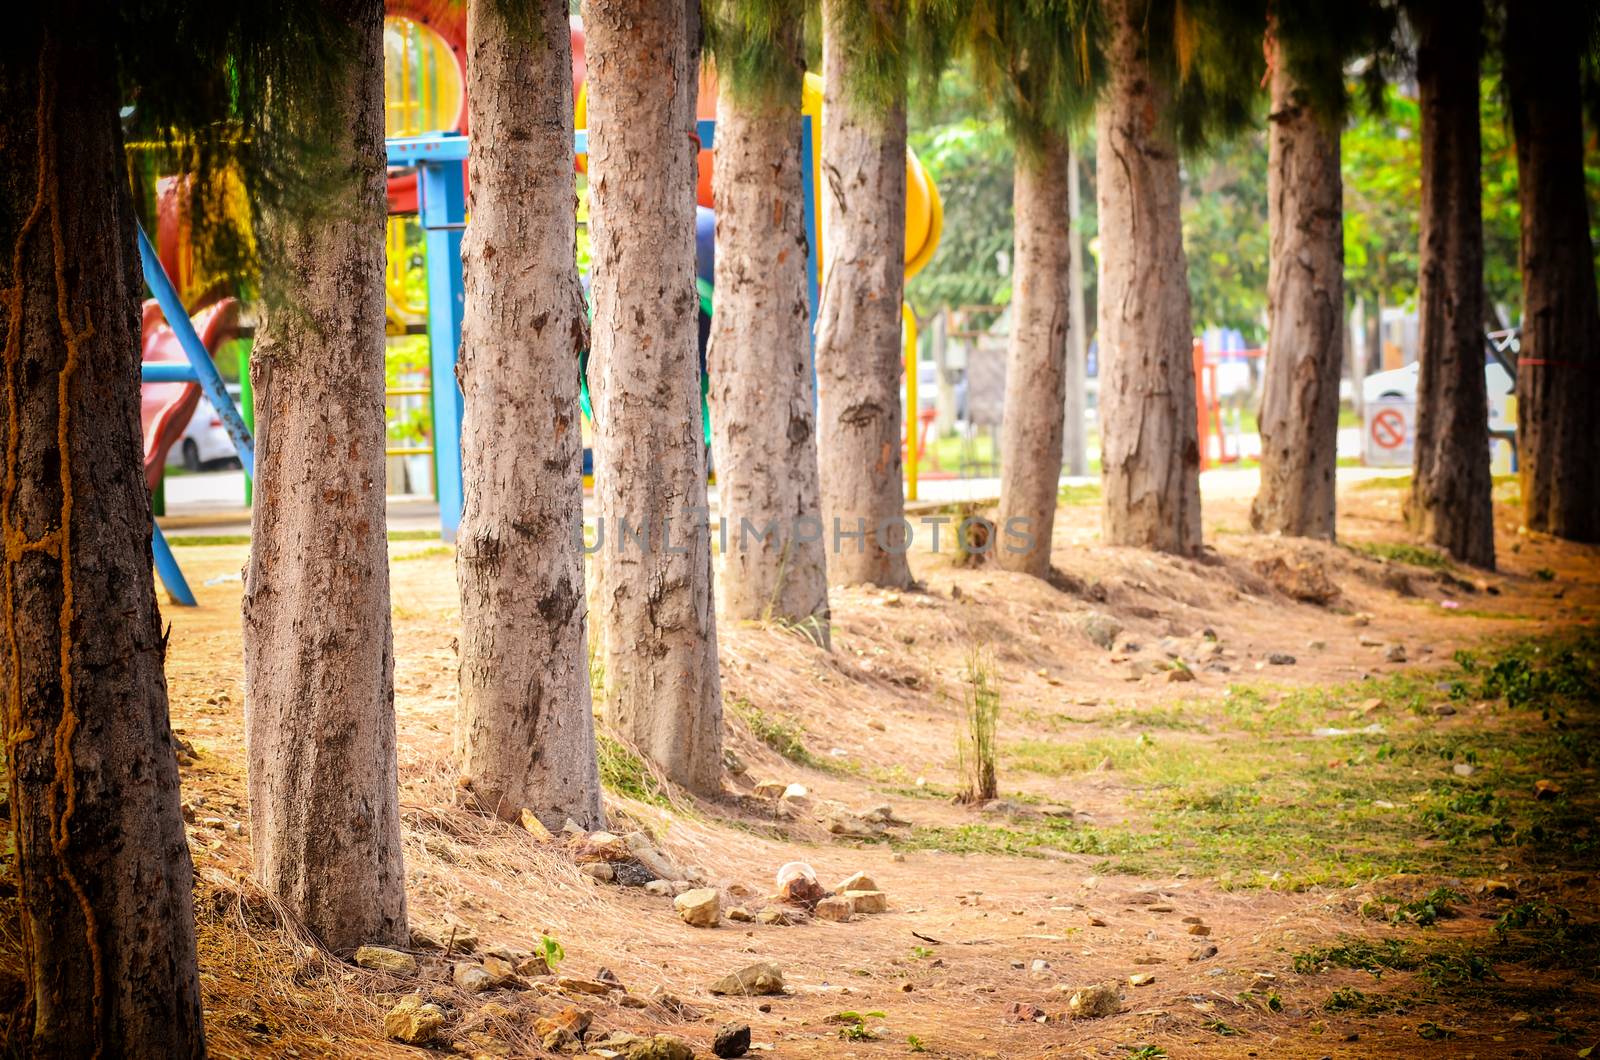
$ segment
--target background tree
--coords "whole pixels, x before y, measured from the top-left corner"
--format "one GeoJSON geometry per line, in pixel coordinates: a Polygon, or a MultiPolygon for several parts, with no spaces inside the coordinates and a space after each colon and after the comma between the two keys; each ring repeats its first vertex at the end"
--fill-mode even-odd
{"type": "Polygon", "coordinates": [[[588,65],[593,324],[589,377],[594,399],[597,514],[604,537],[598,545],[598,587],[606,708],[615,727],[679,784],[706,795],[720,792],[722,723],[706,502],[706,467],[699,409],[698,302],[694,279],[695,90],[699,56],[698,12],[695,0],[588,0],[584,7],[588,65]]]}
{"type": "Polygon", "coordinates": [[[712,435],[721,514],[731,529],[719,579],[721,612],[730,619],[809,622],[826,644],[829,613],[817,454],[814,380],[806,274],[807,254],[798,126],[804,71],[805,0],[726,0],[709,4],[708,38],[716,58],[718,94],[714,184],[716,203],[715,305],[708,357],[712,435]]]}
{"type": "Polygon", "coordinates": [[[512,821],[526,807],[556,830],[569,818],[588,829],[603,825],[587,659],[584,569],[577,531],[583,520],[577,362],[587,343],[587,319],[576,263],[575,180],[569,156],[573,135],[570,38],[566,0],[473,0],[467,12],[467,96],[474,143],[470,159],[471,221],[463,240],[464,311],[459,372],[464,398],[462,447],[465,506],[456,548],[462,624],[457,743],[464,783],[482,808],[512,821]]]}
{"type": "Polygon", "coordinates": [[[1508,3],[1504,35],[1504,72],[1515,136],[1521,218],[1522,333],[1517,378],[1519,464],[1525,524],[1530,528],[1581,541],[1600,541],[1600,447],[1595,444],[1593,415],[1600,409],[1600,323],[1585,190],[1580,55],[1595,37],[1593,5],[1558,3],[1533,9],[1527,4],[1508,3]]]}
{"type": "Polygon", "coordinates": [[[822,233],[824,255],[816,345],[822,512],[829,545],[829,577],[834,583],[904,587],[910,583],[902,485],[903,418],[900,395],[904,274],[907,114],[908,0],[861,3],[856,0],[823,0],[824,75],[822,233]]]}
{"type": "Polygon", "coordinates": [[[999,523],[1006,530],[994,553],[1002,567],[1043,577],[1048,574],[1062,458],[1071,248],[1068,141],[1069,125],[1091,97],[1087,33],[1088,5],[1067,0],[1036,4],[1000,2],[971,5],[963,14],[962,41],[976,71],[978,84],[998,106],[1017,145],[1014,175],[1015,256],[1002,441],[1003,460],[999,523]]]}
{"type": "Polygon", "coordinates": [[[306,74],[312,84],[277,98],[268,135],[298,138],[308,144],[299,161],[329,193],[324,202],[267,205],[260,225],[267,302],[251,360],[258,434],[252,544],[244,581],[243,620],[251,837],[257,876],[327,947],[344,951],[367,942],[404,943],[408,937],[399,823],[385,499],[383,227],[385,208],[382,0],[333,5],[344,21],[341,37],[350,47],[306,74]]]}
{"type": "Polygon", "coordinates": [[[1269,223],[1271,238],[1268,292],[1269,338],[1261,405],[1261,484],[1251,509],[1251,525],[1260,531],[1332,539],[1335,531],[1335,482],[1340,381],[1343,367],[1345,309],[1340,134],[1347,107],[1345,64],[1355,55],[1382,45],[1394,31],[1380,5],[1306,2],[1278,6],[1268,27],[1271,102],[1269,116],[1269,223]]]}
{"type": "Polygon", "coordinates": [[[168,719],[163,638],[152,576],[150,507],[142,471],[138,397],[140,275],[119,120],[119,48],[129,45],[123,21],[67,4],[15,12],[0,50],[0,137],[7,161],[0,179],[0,323],[4,333],[4,487],[0,494],[0,530],[5,543],[1,608],[6,635],[0,666],[5,691],[4,748],[18,893],[26,1008],[14,1014],[17,1055],[165,1057],[203,1056],[204,1045],[191,899],[192,874],[168,719]]]}
{"type": "Polygon", "coordinates": [[[1105,68],[1097,117],[1097,184],[1100,234],[1099,322],[1104,540],[1190,556],[1201,548],[1191,311],[1181,227],[1179,144],[1194,146],[1247,120],[1259,66],[1238,60],[1237,45],[1244,24],[1263,25],[1265,15],[1249,4],[1187,4],[1161,0],[1100,0],[1102,32],[1098,35],[1105,68]]]}
{"type": "Polygon", "coordinates": [[[1412,0],[1405,8],[1416,35],[1416,65],[1422,136],[1419,287],[1419,374],[1413,481],[1407,511],[1413,529],[1460,561],[1493,569],[1494,549],[1485,380],[1482,211],[1480,175],[1479,80],[1483,11],[1481,1],[1412,0]]]}

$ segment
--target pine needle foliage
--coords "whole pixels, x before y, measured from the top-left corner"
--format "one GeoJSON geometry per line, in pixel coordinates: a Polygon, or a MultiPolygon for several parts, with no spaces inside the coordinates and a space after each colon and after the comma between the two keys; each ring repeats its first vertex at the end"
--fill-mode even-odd
{"type": "Polygon", "coordinates": [[[1278,0],[1269,11],[1269,49],[1275,62],[1285,62],[1301,94],[1317,115],[1329,123],[1341,124],[1358,98],[1372,114],[1382,111],[1384,86],[1399,60],[1397,51],[1398,9],[1391,0],[1278,0]],[[1357,98],[1347,71],[1353,63],[1357,68],[1357,98]]]}
{"type": "Polygon", "coordinates": [[[843,0],[833,7],[833,21],[826,32],[841,34],[859,58],[848,91],[854,103],[865,110],[902,105],[913,84],[930,100],[937,91],[938,78],[953,56],[951,25],[952,0],[843,0]]]}
{"type": "Polygon", "coordinates": [[[87,2],[29,5],[26,13],[11,20],[0,48],[5,64],[34,61],[45,38],[86,39],[115,66],[124,101],[123,128],[137,203],[148,225],[152,222],[154,177],[187,173],[204,193],[190,196],[190,220],[193,248],[214,274],[244,275],[254,267],[255,248],[246,219],[221,207],[226,173],[255,213],[265,208],[339,211],[348,176],[329,166],[329,146],[348,134],[321,105],[353,51],[355,28],[382,0],[227,0],[91,0],[87,2]]]}
{"type": "Polygon", "coordinates": [[[1172,106],[1168,118],[1180,147],[1192,152],[1255,125],[1265,67],[1262,39],[1267,23],[1266,0],[1149,0],[1145,9],[1147,52],[1152,74],[1165,80],[1172,93],[1172,106]]]}
{"type": "Polygon", "coordinates": [[[974,83],[998,108],[1016,144],[1024,153],[1036,153],[1047,141],[1066,135],[1085,121],[1094,104],[1097,54],[1091,43],[1097,7],[1089,0],[973,0],[960,4],[948,0],[941,18],[949,24],[948,40],[970,63],[974,83]]]}
{"type": "Polygon", "coordinates": [[[807,28],[814,30],[819,13],[813,0],[702,0],[702,21],[705,49],[715,62],[720,83],[725,82],[739,100],[756,107],[797,105],[804,73],[804,42],[807,28]]]}

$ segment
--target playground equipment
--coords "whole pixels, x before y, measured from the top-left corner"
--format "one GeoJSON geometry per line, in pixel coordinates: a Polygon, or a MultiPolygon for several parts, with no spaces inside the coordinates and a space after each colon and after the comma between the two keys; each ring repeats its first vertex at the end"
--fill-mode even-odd
{"type": "MultiPolygon", "coordinates": [[[[409,65],[416,73],[389,70],[389,203],[391,215],[416,214],[426,244],[430,380],[454,380],[455,353],[459,347],[461,305],[460,238],[465,222],[467,133],[464,85],[465,16],[460,6],[425,0],[388,0],[390,66],[409,65]]],[[[455,386],[429,386],[433,428],[431,446],[405,449],[404,453],[432,453],[443,537],[452,540],[462,511],[460,455],[461,397],[455,386]]],[[[702,366],[709,316],[714,310],[714,218],[711,181],[716,92],[713,72],[702,72],[698,95],[700,152],[697,187],[696,266],[702,313],[702,366]]],[[[814,328],[825,233],[819,232],[821,78],[806,75],[800,124],[805,221],[809,248],[808,291],[814,328]]],[[[942,229],[942,206],[936,187],[913,154],[907,153],[907,276],[913,275],[933,257],[942,229]]],[[[575,165],[583,172],[587,165],[585,37],[579,20],[571,20],[575,114],[575,165]]],[[[910,497],[915,500],[917,484],[915,318],[904,306],[907,402],[914,413],[906,417],[906,459],[910,497]]],[[[389,288],[391,317],[402,329],[417,312],[392,273],[389,288]]],[[[405,396],[420,396],[423,388],[407,388],[405,396]]],[[[585,390],[582,400],[586,417],[591,413],[585,390]]]]}

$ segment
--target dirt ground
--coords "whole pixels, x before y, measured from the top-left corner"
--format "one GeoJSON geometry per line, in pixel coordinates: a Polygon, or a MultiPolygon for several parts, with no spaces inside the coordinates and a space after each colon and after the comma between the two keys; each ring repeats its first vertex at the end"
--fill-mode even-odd
{"type": "MultiPolygon", "coordinates": [[[[749,1023],[759,1056],[1170,1057],[1579,1056],[1600,1036],[1596,917],[1594,620],[1600,597],[1600,552],[1517,532],[1513,482],[1497,487],[1498,572],[1459,570],[1408,544],[1398,513],[1403,491],[1379,480],[1341,489],[1340,545],[1283,542],[1248,532],[1248,491],[1207,482],[1205,556],[1190,561],[1100,546],[1096,502],[1064,505],[1055,543],[1056,584],[958,563],[953,552],[915,554],[916,592],[834,591],[833,651],[821,651],[801,631],[723,623],[720,632],[728,744],[741,769],[715,803],[671,791],[614,742],[606,746],[613,831],[648,830],[666,856],[723,891],[723,907],[767,908],[779,865],[803,860],[827,886],[860,870],[888,893],[888,912],[837,922],[682,924],[669,899],[583,875],[565,847],[455,808],[450,754],[457,622],[453,556],[435,541],[392,545],[399,758],[411,923],[434,939],[476,933],[479,945],[532,949],[543,935],[563,946],[562,976],[611,971],[626,989],[576,1000],[594,1013],[591,1044],[610,1030],[678,1035],[705,1056],[720,1025],[749,1023]],[[975,662],[999,687],[998,803],[958,804],[957,740],[975,662]],[[711,996],[710,981],[759,959],[781,964],[788,993],[760,998],[711,996]],[[1071,992],[1104,981],[1120,988],[1120,1013],[1096,1019],[1065,1019],[1071,992]],[[831,835],[826,822],[841,810],[863,815],[885,803],[900,821],[862,840],[831,835]],[[762,780],[804,785],[808,796],[785,803],[751,794],[762,780]]],[[[244,545],[178,548],[200,607],[172,609],[168,672],[195,862],[208,1031],[215,1056],[425,1056],[385,1039],[382,1015],[400,996],[420,989],[450,1014],[444,1050],[544,1056],[530,1023],[571,1003],[549,979],[473,996],[452,987],[446,961],[425,952],[421,980],[356,969],[295,939],[252,885],[245,801],[238,577],[244,545]]]]}

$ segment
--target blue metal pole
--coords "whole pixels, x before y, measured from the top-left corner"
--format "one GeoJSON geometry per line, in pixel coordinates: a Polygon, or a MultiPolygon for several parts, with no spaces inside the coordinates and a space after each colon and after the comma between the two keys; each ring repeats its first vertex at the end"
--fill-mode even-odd
{"type": "Polygon", "coordinates": [[[177,605],[187,607],[197,607],[196,600],[169,546],[159,525],[152,520],[152,551],[156,569],[169,594],[177,605]]]}
{"type": "Polygon", "coordinates": [[[436,487],[443,541],[454,542],[459,527],[464,504],[461,451],[463,397],[455,379],[464,304],[461,247],[465,218],[463,167],[458,160],[440,163],[430,159],[419,163],[419,219],[425,231],[429,304],[430,375],[432,382],[433,443],[436,487]]]}
{"type": "MultiPolygon", "coordinates": [[[[221,418],[247,475],[253,476],[253,438],[238,412],[211,358],[194,330],[191,320],[141,225],[138,229],[138,244],[145,280],[190,362],[193,371],[192,380],[197,381],[221,418]]],[[[191,381],[186,379],[161,381],[191,381]]]]}
{"type": "Polygon", "coordinates": [[[819,297],[817,251],[818,247],[817,228],[817,205],[815,193],[815,176],[813,170],[813,123],[810,115],[802,115],[801,142],[801,170],[803,189],[803,220],[807,246],[806,270],[809,311],[808,332],[811,350],[815,392],[815,332],[819,308],[819,297]]]}

